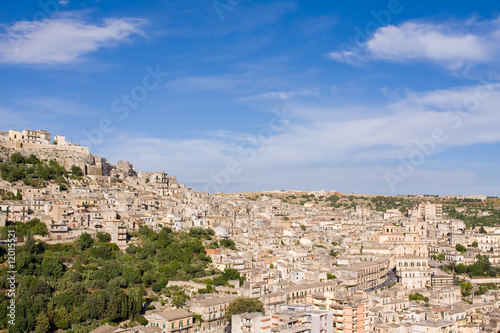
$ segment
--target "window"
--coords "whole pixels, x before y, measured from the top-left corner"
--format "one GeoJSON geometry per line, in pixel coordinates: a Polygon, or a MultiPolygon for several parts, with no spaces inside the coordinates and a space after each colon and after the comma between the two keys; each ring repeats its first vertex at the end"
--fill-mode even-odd
{"type": "Polygon", "coordinates": [[[174,329],[174,323],[172,323],[171,328],[174,329]]]}

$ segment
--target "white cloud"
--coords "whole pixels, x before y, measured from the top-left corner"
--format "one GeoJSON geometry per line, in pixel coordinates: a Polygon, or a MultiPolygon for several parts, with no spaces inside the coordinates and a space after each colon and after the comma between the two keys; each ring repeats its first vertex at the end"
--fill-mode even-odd
{"type": "Polygon", "coordinates": [[[69,0],[59,0],[58,3],[63,6],[67,6],[70,2],[69,0]]]}
{"type": "Polygon", "coordinates": [[[180,140],[164,139],[149,137],[133,137],[129,135],[120,134],[110,140],[105,142],[102,146],[97,146],[93,149],[93,153],[101,154],[114,163],[119,160],[127,159],[134,164],[137,169],[145,171],[166,171],[171,174],[183,174],[193,180],[208,178],[207,170],[217,169],[220,162],[226,160],[228,155],[235,149],[234,145],[217,139],[190,139],[180,140]]]}
{"type": "MultiPolygon", "coordinates": [[[[179,180],[196,185],[203,191],[204,182],[227,172],[227,162],[232,161],[237,163],[242,170],[229,178],[229,184],[218,184],[222,191],[302,188],[349,189],[350,183],[352,191],[376,193],[390,192],[383,173],[398,167],[399,157],[406,158],[419,147],[418,142],[431,140],[433,131],[439,129],[445,139],[435,143],[424,164],[397,189],[406,193],[423,191],[438,191],[439,183],[452,192],[466,182],[469,190],[479,185],[476,173],[464,167],[434,166],[431,155],[457,147],[464,147],[476,144],[500,143],[500,112],[500,84],[489,84],[420,93],[408,93],[397,101],[377,108],[365,107],[365,116],[348,119],[340,119],[335,115],[345,113],[345,109],[326,108],[317,112],[306,106],[291,106],[290,111],[294,116],[283,131],[273,131],[269,124],[263,124],[264,135],[223,131],[212,133],[202,139],[169,140],[147,138],[143,139],[121,138],[117,140],[115,148],[102,148],[103,155],[119,159],[128,159],[140,168],[163,169],[178,176],[179,180]],[[476,100],[477,104],[470,108],[470,101],[476,100]],[[380,115],[380,108],[386,109],[385,115],[380,115]]],[[[489,194],[494,192],[488,184],[482,184],[489,194]]]]}
{"type": "Polygon", "coordinates": [[[357,52],[351,51],[342,51],[338,52],[334,51],[329,53],[328,56],[330,59],[335,60],[340,62],[353,63],[355,59],[359,58],[359,54],[357,52]]]}
{"type": "Polygon", "coordinates": [[[105,19],[102,24],[98,25],[85,22],[77,13],[72,16],[67,15],[63,17],[45,19],[37,22],[19,21],[9,26],[3,26],[4,33],[0,34],[0,62],[15,64],[65,64],[80,60],[86,55],[103,47],[108,47],[121,42],[126,42],[133,34],[143,34],[141,27],[145,21],[140,19],[121,19],[113,18],[105,19]]]}
{"type": "Polygon", "coordinates": [[[88,116],[95,115],[95,113],[84,106],[82,106],[82,103],[75,99],[64,99],[46,96],[45,97],[31,98],[23,100],[18,101],[18,105],[19,104],[33,110],[48,116],[54,116],[54,114],[79,116],[86,115],[88,116]]]}
{"type": "Polygon", "coordinates": [[[437,63],[451,69],[455,69],[470,64],[484,63],[495,59],[499,51],[498,44],[500,32],[500,28],[497,21],[480,23],[471,20],[458,24],[449,23],[437,24],[426,22],[409,21],[397,26],[391,25],[378,28],[373,35],[364,43],[356,45],[341,44],[341,50],[328,53],[329,58],[340,62],[353,63],[357,61],[363,61],[381,59],[397,61],[428,61],[437,63]]]}
{"type": "Polygon", "coordinates": [[[192,90],[207,91],[236,91],[238,86],[239,87],[246,82],[246,79],[240,77],[229,75],[222,75],[220,76],[203,76],[189,77],[172,80],[166,83],[167,87],[179,90],[188,91],[192,90]]]}
{"type": "Polygon", "coordinates": [[[450,61],[455,65],[460,64],[466,61],[481,62],[489,60],[491,55],[492,48],[488,39],[472,34],[444,32],[444,28],[438,25],[426,24],[411,22],[407,22],[398,27],[394,26],[381,27],[375,34],[372,39],[367,42],[366,48],[374,58],[396,60],[428,59],[441,62],[450,61]]]}
{"type": "Polygon", "coordinates": [[[275,99],[282,100],[288,100],[293,98],[297,96],[318,96],[319,92],[315,89],[305,89],[307,90],[295,91],[274,91],[260,94],[241,99],[242,101],[261,100],[271,100],[275,99]]]}

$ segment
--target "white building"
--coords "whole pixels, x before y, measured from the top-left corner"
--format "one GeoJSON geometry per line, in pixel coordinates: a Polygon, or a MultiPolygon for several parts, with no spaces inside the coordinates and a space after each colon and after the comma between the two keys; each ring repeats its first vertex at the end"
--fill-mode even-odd
{"type": "Polygon", "coordinates": [[[431,273],[429,267],[428,258],[419,256],[411,255],[407,255],[400,257],[396,258],[396,273],[399,278],[400,282],[405,288],[412,289],[424,288],[427,285],[431,285],[431,273]]]}

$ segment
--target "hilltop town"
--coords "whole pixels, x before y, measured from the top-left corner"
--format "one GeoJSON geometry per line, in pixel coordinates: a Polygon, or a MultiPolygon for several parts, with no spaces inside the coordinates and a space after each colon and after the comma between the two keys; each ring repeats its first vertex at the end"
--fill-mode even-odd
{"type": "MultiPolygon", "coordinates": [[[[112,282],[125,294],[134,305],[135,312],[111,316],[112,310],[103,305],[103,315],[73,316],[72,309],[81,309],[82,305],[46,300],[47,314],[33,319],[32,328],[46,321],[47,330],[86,328],[93,332],[339,332],[347,333],[500,332],[500,199],[479,194],[439,196],[429,195],[382,196],[340,193],[333,191],[269,191],[258,193],[205,193],[191,189],[166,172],[149,172],[137,170],[126,160],[113,165],[103,157],[91,155],[89,148],[68,142],[65,137],[38,130],[0,132],[0,223],[3,241],[7,242],[7,229],[15,228],[18,249],[34,249],[33,241],[40,246],[31,252],[31,263],[17,269],[20,275],[33,276],[52,288],[45,297],[58,297],[77,284],[84,289],[73,292],[87,300],[98,290],[106,290],[112,282]],[[115,276],[94,278],[92,274],[112,269],[107,262],[124,264],[131,261],[130,271],[139,276],[130,278],[122,271],[115,276]],[[257,311],[226,313],[239,298],[258,300],[263,307],[257,311]],[[43,271],[51,257],[59,275],[43,271]],[[30,264],[41,268],[40,274],[28,269],[30,264]],[[167,253],[177,242],[179,249],[167,253]],[[67,285],[55,281],[68,278],[67,285]],[[180,252],[189,257],[175,257],[180,252]]],[[[4,280],[7,272],[6,258],[1,265],[4,280]]]]}

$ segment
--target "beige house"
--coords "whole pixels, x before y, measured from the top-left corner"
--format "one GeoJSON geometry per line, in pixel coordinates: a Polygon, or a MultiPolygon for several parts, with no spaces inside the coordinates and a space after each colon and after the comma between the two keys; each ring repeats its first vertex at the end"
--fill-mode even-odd
{"type": "Polygon", "coordinates": [[[214,332],[218,331],[223,332],[225,327],[227,323],[225,319],[226,310],[231,302],[233,302],[236,298],[235,296],[228,295],[220,297],[213,297],[190,301],[190,307],[192,312],[201,315],[203,321],[200,327],[199,332],[214,332]]]}
{"type": "Polygon", "coordinates": [[[428,321],[419,322],[412,325],[412,333],[453,333],[457,332],[457,323],[455,322],[441,320],[436,322],[428,321]]]}
{"type": "Polygon", "coordinates": [[[193,324],[193,314],[189,312],[182,309],[176,309],[174,310],[169,310],[147,314],[144,317],[149,321],[148,326],[155,326],[161,328],[163,333],[177,332],[180,333],[194,333],[193,324]]]}
{"type": "Polygon", "coordinates": [[[50,144],[51,136],[47,131],[41,130],[30,130],[26,129],[22,131],[9,130],[9,140],[12,141],[23,142],[43,144],[50,144]]]}

